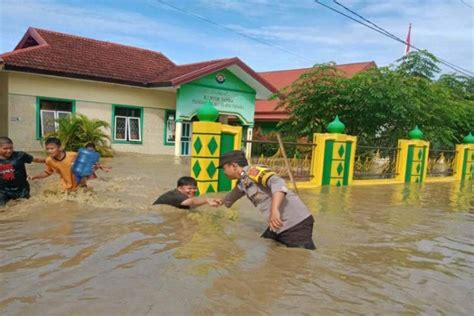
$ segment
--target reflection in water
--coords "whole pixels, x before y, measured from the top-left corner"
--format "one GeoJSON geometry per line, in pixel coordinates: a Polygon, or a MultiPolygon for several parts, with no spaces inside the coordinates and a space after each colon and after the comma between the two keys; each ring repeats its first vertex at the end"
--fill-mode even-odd
{"type": "Polygon", "coordinates": [[[57,178],[32,184],[33,196],[30,200],[12,203],[0,216],[0,311],[2,315],[87,315],[264,314],[368,314],[472,314],[472,304],[474,256],[473,193],[471,184],[448,183],[367,187],[329,188],[301,192],[301,196],[310,208],[316,220],[314,237],[320,248],[315,251],[285,248],[271,241],[258,238],[266,225],[257,211],[243,199],[230,210],[202,208],[192,213],[163,206],[150,206],[158,194],[173,187],[175,179],[187,172],[186,161],[176,161],[172,158],[129,154],[119,156],[106,164],[114,166],[113,171],[90,183],[91,190],[66,196],[57,192],[57,178]]]}

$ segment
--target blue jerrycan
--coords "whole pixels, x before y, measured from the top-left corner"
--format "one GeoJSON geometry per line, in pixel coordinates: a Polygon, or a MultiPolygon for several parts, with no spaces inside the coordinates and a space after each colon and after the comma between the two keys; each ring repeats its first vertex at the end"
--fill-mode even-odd
{"type": "Polygon", "coordinates": [[[85,149],[86,148],[81,148],[78,152],[76,159],[72,167],[72,171],[76,177],[77,182],[79,183],[83,177],[87,177],[92,175],[94,165],[98,162],[99,158],[99,154],[97,152],[85,149]]]}

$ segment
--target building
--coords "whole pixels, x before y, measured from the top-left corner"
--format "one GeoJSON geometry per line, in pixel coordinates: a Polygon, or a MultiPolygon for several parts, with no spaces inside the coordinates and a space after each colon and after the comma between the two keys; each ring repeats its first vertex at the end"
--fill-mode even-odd
{"type": "MultiPolygon", "coordinates": [[[[283,120],[288,120],[290,113],[282,107],[277,109],[278,99],[271,100],[265,99],[256,100],[255,124],[255,128],[260,128],[263,133],[267,133],[276,130],[277,123],[283,120]]],[[[289,86],[301,77],[304,73],[308,72],[313,68],[302,68],[300,69],[281,70],[275,71],[261,72],[258,74],[279,90],[289,86]]],[[[346,64],[336,65],[335,68],[342,72],[347,77],[351,77],[356,74],[376,66],[375,62],[371,61],[369,62],[365,62],[346,64]]]]}
{"type": "Polygon", "coordinates": [[[221,114],[220,120],[225,121],[229,118],[236,118],[238,123],[244,127],[246,139],[251,139],[256,99],[266,99],[277,90],[266,80],[237,58],[220,59],[190,64],[178,65],[159,52],[34,28],[29,28],[14,50],[0,55],[0,135],[9,135],[22,150],[34,151],[41,150],[40,141],[45,134],[57,128],[56,119],[76,113],[109,122],[113,149],[119,151],[158,154],[190,155],[191,122],[195,117],[196,111],[206,100],[211,100],[221,114]]]}

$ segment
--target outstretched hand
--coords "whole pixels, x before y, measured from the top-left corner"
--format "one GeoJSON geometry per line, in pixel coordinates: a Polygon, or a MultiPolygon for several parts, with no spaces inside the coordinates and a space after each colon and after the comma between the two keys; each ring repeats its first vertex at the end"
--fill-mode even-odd
{"type": "Polygon", "coordinates": [[[213,207],[217,207],[222,205],[223,204],[223,200],[219,198],[207,198],[207,202],[209,205],[209,206],[213,207]]]}

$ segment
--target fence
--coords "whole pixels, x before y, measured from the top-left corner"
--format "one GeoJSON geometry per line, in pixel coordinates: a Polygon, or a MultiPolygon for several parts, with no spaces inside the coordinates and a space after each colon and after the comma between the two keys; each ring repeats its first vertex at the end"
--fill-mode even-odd
{"type": "Polygon", "coordinates": [[[432,177],[436,177],[451,176],[453,175],[455,156],[455,150],[441,149],[429,149],[428,168],[428,176],[432,177]]]}
{"type": "Polygon", "coordinates": [[[396,160],[398,152],[398,147],[382,147],[364,146],[358,145],[356,149],[353,178],[357,180],[368,179],[384,179],[395,178],[396,174],[396,160]]]}
{"type": "MultiPolygon", "coordinates": [[[[252,164],[266,165],[282,177],[288,178],[289,176],[283,156],[277,141],[265,141],[254,140],[250,141],[244,141],[244,145],[251,143],[252,147],[250,162],[252,164]]],[[[290,167],[294,177],[299,181],[305,181],[310,180],[311,176],[310,172],[311,170],[313,148],[316,146],[310,143],[283,142],[284,148],[287,155],[290,167]]]]}

